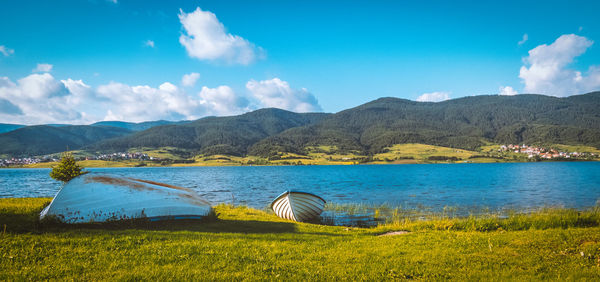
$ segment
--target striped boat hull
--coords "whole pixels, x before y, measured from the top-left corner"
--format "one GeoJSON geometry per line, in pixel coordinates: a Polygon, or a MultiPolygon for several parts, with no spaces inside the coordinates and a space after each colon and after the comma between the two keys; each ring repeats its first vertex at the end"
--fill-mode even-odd
{"type": "Polygon", "coordinates": [[[325,200],[316,195],[304,192],[286,191],[279,196],[271,203],[271,207],[278,216],[285,219],[301,222],[309,221],[318,217],[322,212],[324,208],[325,200]]]}

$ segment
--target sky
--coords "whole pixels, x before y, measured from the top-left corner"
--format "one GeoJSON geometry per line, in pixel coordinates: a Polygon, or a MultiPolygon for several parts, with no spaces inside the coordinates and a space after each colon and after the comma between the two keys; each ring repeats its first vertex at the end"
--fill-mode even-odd
{"type": "Polygon", "coordinates": [[[425,102],[436,102],[473,95],[513,95],[532,93],[563,97],[600,90],[600,23],[597,19],[600,1],[263,1],[214,1],[76,0],[36,1],[3,1],[0,16],[0,123],[33,124],[61,123],[86,124],[104,120],[118,120],[134,122],[153,120],[192,120],[207,116],[222,116],[238,114],[265,107],[275,107],[298,112],[337,112],[383,97],[394,97],[425,102]]]}

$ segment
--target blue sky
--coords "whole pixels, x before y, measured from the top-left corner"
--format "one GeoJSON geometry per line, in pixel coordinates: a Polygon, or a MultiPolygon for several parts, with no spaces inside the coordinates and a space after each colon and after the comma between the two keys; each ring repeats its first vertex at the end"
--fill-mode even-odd
{"type": "Polygon", "coordinates": [[[0,84],[0,122],[33,124],[51,122],[85,123],[107,119],[138,121],[150,119],[191,119],[209,115],[235,114],[267,106],[273,106],[296,111],[318,111],[335,112],[386,96],[423,101],[436,101],[473,95],[531,93],[566,96],[600,89],[600,42],[600,23],[597,19],[600,2],[593,1],[417,1],[257,1],[94,1],[13,1],[5,3],[0,11],[0,69],[0,84]],[[230,40],[234,47],[208,50],[202,44],[212,40],[230,40]],[[197,72],[197,82],[183,85],[182,76],[197,72]],[[170,102],[162,109],[158,104],[162,99],[170,102]],[[124,107],[123,103],[137,104],[141,108],[124,107]],[[182,35],[191,43],[186,47],[181,39],[182,35]],[[533,56],[528,52],[542,45],[533,56]],[[183,24],[189,18],[189,27],[183,24]]]}

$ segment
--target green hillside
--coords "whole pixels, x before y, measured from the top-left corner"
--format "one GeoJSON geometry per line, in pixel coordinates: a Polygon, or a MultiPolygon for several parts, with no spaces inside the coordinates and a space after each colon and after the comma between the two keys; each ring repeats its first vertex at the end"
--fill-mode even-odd
{"type": "Polygon", "coordinates": [[[320,121],[329,115],[322,113],[307,113],[301,114],[273,108],[259,110],[236,116],[222,117],[208,117],[184,124],[159,126],[127,136],[103,141],[87,148],[91,150],[106,151],[122,151],[132,148],[149,147],[153,148],[164,147],[175,147],[187,149],[193,149],[205,154],[217,154],[240,155],[245,154],[250,146],[267,137],[275,135],[287,129],[302,126],[320,121]]]}
{"type": "Polygon", "coordinates": [[[10,124],[0,123],[0,134],[3,133],[12,131],[21,128],[26,126],[24,125],[14,124],[10,124]]]}
{"type": "Polygon", "coordinates": [[[97,126],[109,126],[122,128],[127,129],[133,131],[140,131],[148,129],[153,127],[162,125],[179,124],[185,124],[191,121],[173,121],[159,120],[157,121],[151,121],[136,123],[131,122],[115,121],[105,121],[97,122],[90,125],[97,126]]]}
{"type": "Polygon", "coordinates": [[[23,127],[7,133],[0,134],[0,155],[4,154],[12,156],[30,156],[47,154],[65,151],[66,149],[75,150],[103,139],[112,138],[129,134],[132,132],[122,128],[103,126],[88,126],[86,125],[57,127],[44,125],[23,127]]]}
{"type": "Polygon", "coordinates": [[[500,143],[557,144],[580,144],[600,147],[600,91],[583,95],[560,98],[538,95],[501,96],[497,95],[468,97],[436,103],[418,102],[395,98],[382,98],[351,109],[336,113],[319,123],[291,129],[280,134],[260,141],[251,148],[250,153],[257,155],[270,155],[282,150],[301,154],[306,146],[335,145],[342,151],[359,150],[368,154],[380,153],[385,147],[406,143],[419,143],[467,149],[475,149],[489,142],[500,143]]]}

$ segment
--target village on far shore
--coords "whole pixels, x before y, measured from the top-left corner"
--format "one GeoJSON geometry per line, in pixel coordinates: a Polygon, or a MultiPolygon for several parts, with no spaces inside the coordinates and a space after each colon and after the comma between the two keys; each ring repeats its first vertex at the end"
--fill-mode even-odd
{"type": "MultiPolygon", "coordinates": [[[[74,158],[78,161],[85,160],[99,160],[110,161],[133,160],[138,160],[142,161],[146,160],[151,161],[160,161],[163,159],[150,156],[146,153],[134,152],[115,152],[117,153],[103,154],[93,156],[77,157],[74,158]]],[[[37,157],[32,157],[14,158],[0,159],[0,167],[4,167],[20,165],[25,165],[41,163],[48,162],[57,162],[61,159],[59,154],[53,154],[37,157]]]]}
{"type": "Polygon", "coordinates": [[[526,154],[529,159],[537,157],[544,159],[549,159],[566,158],[564,159],[578,158],[595,157],[597,154],[586,152],[569,152],[559,151],[555,149],[551,148],[539,147],[527,145],[526,144],[518,145],[508,144],[510,145],[501,145],[498,151],[501,152],[511,152],[523,154],[526,154]]]}

